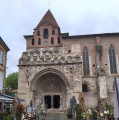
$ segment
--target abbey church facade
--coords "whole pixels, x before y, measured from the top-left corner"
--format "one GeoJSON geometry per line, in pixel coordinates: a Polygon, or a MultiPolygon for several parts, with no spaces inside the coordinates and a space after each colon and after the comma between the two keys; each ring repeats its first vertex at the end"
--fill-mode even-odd
{"type": "Polygon", "coordinates": [[[106,99],[110,104],[113,103],[114,91],[114,77],[119,77],[119,33],[90,34],[86,35],[79,35],[71,36],[67,33],[61,33],[60,28],[52,14],[50,10],[48,10],[42,19],[34,30],[33,35],[25,35],[26,43],[26,51],[22,53],[22,55],[19,61],[19,71],[18,92],[19,98],[25,100],[21,103],[25,106],[29,106],[31,100],[33,101],[33,105],[37,106],[39,99],[41,104],[47,104],[49,109],[53,110],[57,109],[60,110],[64,110],[69,107],[70,99],[74,95],[78,102],[79,92],[83,92],[84,97],[87,108],[93,108],[98,105],[98,101],[102,99],[106,99]]]}

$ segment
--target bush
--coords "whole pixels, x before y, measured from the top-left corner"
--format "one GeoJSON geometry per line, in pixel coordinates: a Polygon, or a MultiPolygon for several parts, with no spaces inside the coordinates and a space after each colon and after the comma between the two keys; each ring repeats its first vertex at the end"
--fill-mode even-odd
{"type": "Polygon", "coordinates": [[[1,112],[0,115],[0,120],[4,120],[8,115],[8,113],[6,112],[1,112]]]}
{"type": "Polygon", "coordinates": [[[69,107],[67,114],[67,118],[72,118],[72,114],[70,113],[70,109],[69,107]]]}
{"type": "Polygon", "coordinates": [[[92,111],[93,115],[93,120],[97,120],[98,115],[97,117],[97,111],[94,110],[92,111]]]}
{"type": "Polygon", "coordinates": [[[4,119],[6,120],[13,120],[13,115],[11,114],[4,119]]]}
{"type": "Polygon", "coordinates": [[[24,111],[24,109],[23,105],[19,104],[17,106],[17,113],[16,117],[17,115],[17,120],[21,120],[22,115],[24,111]]]}
{"type": "Polygon", "coordinates": [[[72,118],[72,114],[71,113],[67,113],[67,118],[72,118]]]}
{"type": "Polygon", "coordinates": [[[83,109],[80,104],[78,104],[75,106],[76,112],[76,120],[83,120],[83,109]]]}

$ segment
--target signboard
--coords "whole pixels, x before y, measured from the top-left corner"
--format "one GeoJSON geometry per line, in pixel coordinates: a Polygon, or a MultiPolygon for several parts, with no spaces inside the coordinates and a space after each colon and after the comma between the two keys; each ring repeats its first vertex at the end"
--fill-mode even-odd
{"type": "Polygon", "coordinates": [[[33,113],[33,108],[31,107],[27,107],[26,112],[29,113],[33,113]]]}

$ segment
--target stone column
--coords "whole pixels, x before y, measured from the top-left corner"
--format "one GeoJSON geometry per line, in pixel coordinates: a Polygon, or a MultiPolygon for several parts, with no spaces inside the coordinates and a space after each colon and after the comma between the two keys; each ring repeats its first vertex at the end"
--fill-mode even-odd
{"type": "Polygon", "coordinates": [[[51,109],[53,109],[53,96],[51,96],[51,109]]]}
{"type": "Polygon", "coordinates": [[[98,78],[99,92],[99,97],[100,99],[104,99],[107,98],[107,89],[106,80],[106,76],[101,76],[101,74],[98,78]]]}
{"type": "Polygon", "coordinates": [[[63,98],[64,97],[60,96],[60,108],[62,108],[63,104],[63,98]]]}

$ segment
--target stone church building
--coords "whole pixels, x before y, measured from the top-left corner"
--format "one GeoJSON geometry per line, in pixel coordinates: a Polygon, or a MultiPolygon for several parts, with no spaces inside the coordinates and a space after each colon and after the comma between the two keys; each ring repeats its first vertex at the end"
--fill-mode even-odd
{"type": "Polygon", "coordinates": [[[119,77],[119,33],[113,33],[93,34],[81,35],[69,36],[69,33],[61,33],[60,27],[55,19],[52,14],[50,10],[48,10],[42,19],[39,23],[34,30],[33,35],[25,35],[26,43],[26,51],[24,52],[19,60],[19,66],[18,64],[19,69],[18,94],[20,98],[26,100],[21,103],[25,106],[29,106],[30,101],[32,100],[34,106],[38,106],[38,101],[39,99],[41,104],[47,103],[48,109],[55,110],[55,109],[62,110],[66,110],[69,106],[70,99],[74,95],[78,102],[79,92],[83,92],[84,97],[87,108],[93,108],[97,106],[100,99],[106,99],[110,104],[113,103],[114,87],[114,77],[119,77]]]}

